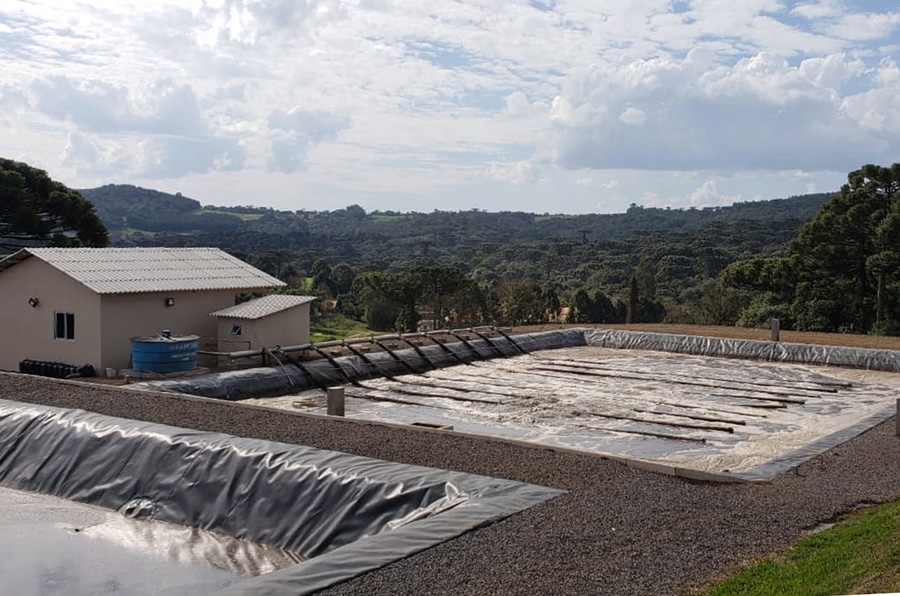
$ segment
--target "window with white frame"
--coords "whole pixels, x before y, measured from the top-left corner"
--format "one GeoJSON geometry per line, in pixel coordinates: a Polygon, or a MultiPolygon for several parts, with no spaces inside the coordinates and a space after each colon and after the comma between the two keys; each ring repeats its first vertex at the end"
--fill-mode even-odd
{"type": "Polygon", "coordinates": [[[75,332],[74,313],[59,312],[55,312],[54,331],[54,338],[61,340],[75,340],[75,332]]]}

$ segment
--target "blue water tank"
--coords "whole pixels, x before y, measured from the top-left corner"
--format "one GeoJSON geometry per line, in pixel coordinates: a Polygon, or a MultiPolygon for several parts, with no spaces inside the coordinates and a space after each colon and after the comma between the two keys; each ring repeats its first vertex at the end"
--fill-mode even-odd
{"type": "Polygon", "coordinates": [[[198,343],[199,337],[194,335],[182,336],[176,336],[167,331],[163,331],[157,336],[131,337],[132,365],[133,369],[138,372],[168,373],[193,370],[196,366],[198,343]]]}

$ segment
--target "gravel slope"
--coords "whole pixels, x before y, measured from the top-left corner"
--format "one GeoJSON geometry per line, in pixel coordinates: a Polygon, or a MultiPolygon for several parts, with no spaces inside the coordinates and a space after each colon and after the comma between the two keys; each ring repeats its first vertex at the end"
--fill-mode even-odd
{"type": "Polygon", "coordinates": [[[860,504],[900,499],[900,438],[895,436],[893,419],[766,485],[727,485],[696,482],[632,469],[622,464],[594,457],[432,432],[309,418],[277,411],[171,395],[149,394],[0,373],[0,394],[2,398],[90,410],[107,414],[251,437],[309,445],[395,461],[507,478],[566,489],[568,494],[394,564],[321,592],[328,595],[531,594],[679,594],[688,592],[734,566],[784,548],[810,528],[860,504]]]}

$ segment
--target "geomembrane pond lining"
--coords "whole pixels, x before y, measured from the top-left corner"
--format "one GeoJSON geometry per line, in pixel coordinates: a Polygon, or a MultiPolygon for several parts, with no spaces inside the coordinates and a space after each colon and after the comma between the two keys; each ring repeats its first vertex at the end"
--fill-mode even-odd
{"type": "Polygon", "coordinates": [[[766,480],[888,419],[894,412],[900,389],[900,352],[893,351],[612,330],[570,329],[506,337],[483,338],[403,350],[306,362],[301,368],[291,364],[142,384],[146,387],[325,414],[325,403],[318,386],[347,386],[347,417],[384,422],[452,427],[456,431],[574,449],[627,460],[671,473],[721,480],[766,480]]]}
{"type": "Polygon", "coordinates": [[[575,328],[518,335],[421,346],[417,349],[399,349],[390,354],[386,352],[371,352],[362,357],[354,355],[304,362],[302,368],[293,365],[287,357],[281,365],[223,372],[187,378],[137,383],[131,388],[169,391],[226,400],[281,396],[323,386],[336,386],[367,379],[426,372],[437,369],[499,358],[507,358],[527,353],[571,347],[589,346],[619,349],[646,350],[737,359],[830,366],[892,372],[900,372],[900,351],[841,347],[766,341],[613,330],[575,328]]]}
{"type": "MultiPolygon", "coordinates": [[[[346,417],[358,420],[434,426],[460,432],[621,458],[666,472],[708,479],[766,480],[892,416],[900,387],[900,374],[777,363],[765,363],[655,352],[581,347],[560,349],[389,378],[371,379],[346,387],[346,417]]],[[[248,400],[243,403],[323,414],[327,406],[321,392],[307,391],[298,395],[248,400]]]]}
{"type": "Polygon", "coordinates": [[[562,491],[505,480],[394,463],[313,448],[171,427],[73,410],[0,400],[0,486],[52,495],[113,510],[130,517],[159,520],[274,546],[297,554],[304,562],[227,587],[222,594],[307,594],[430,547],[469,530],[507,516],[558,495],[562,491]]]}

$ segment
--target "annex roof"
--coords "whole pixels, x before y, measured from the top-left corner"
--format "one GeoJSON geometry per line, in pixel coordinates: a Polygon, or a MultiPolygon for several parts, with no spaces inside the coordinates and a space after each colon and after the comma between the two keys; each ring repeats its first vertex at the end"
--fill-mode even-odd
{"type": "Polygon", "coordinates": [[[277,295],[268,295],[211,313],[209,314],[215,317],[253,320],[265,317],[315,300],[314,296],[277,295]]]}
{"type": "Polygon", "coordinates": [[[286,286],[284,282],[216,248],[26,248],[0,261],[0,272],[32,257],[40,259],[99,294],[139,293],[227,289],[247,290],[286,286]]]}

